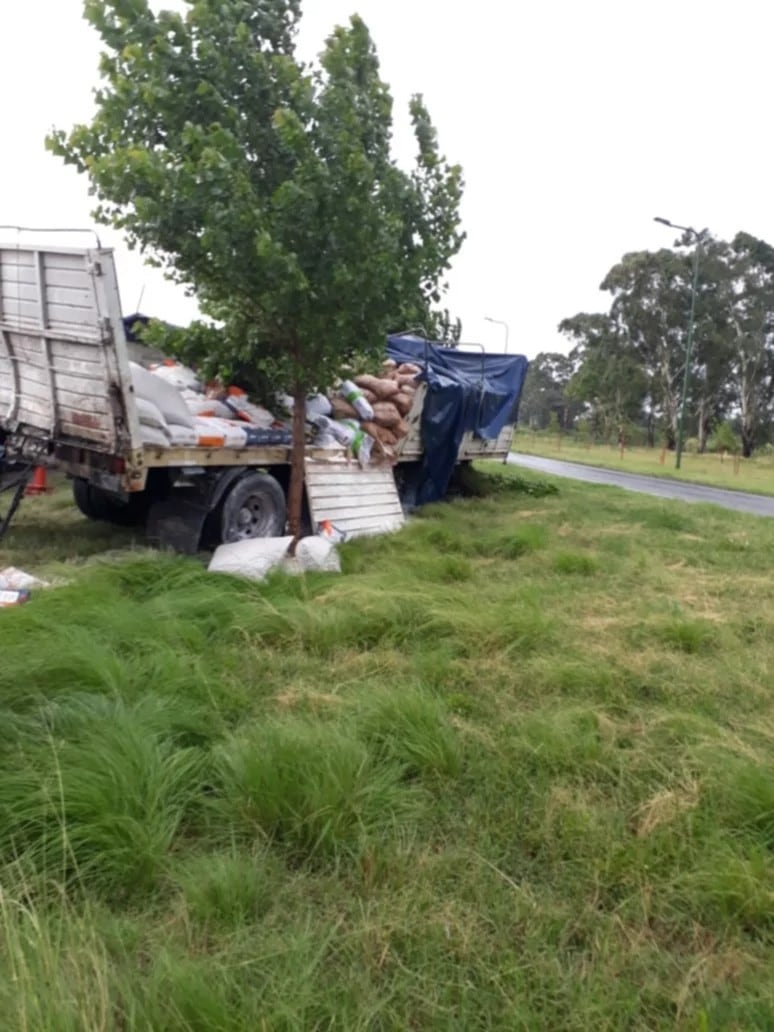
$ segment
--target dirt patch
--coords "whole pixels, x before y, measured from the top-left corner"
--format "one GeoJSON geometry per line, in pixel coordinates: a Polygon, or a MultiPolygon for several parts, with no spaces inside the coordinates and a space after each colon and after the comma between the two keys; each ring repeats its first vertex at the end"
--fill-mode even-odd
{"type": "Polygon", "coordinates": [[[310,690],[290,688],[279,693],[275,696],[275,700],[279,706],[288,709],[294,709],[301,705],[309,705],[313,708],[324,708],[329,706],[340,705],[343,701],[341,697],[335,694],[310,690]]]}
{"type": "Polygon", "coordinates": [[[695,809],[699,800],[699,786],[697,781],[693,780],[676,789],[665,789],[657,793],[639,808],[635,815],[635,835],[640,838],[648,836],[658,827],[672,822],[681,814],[688,810],[695,809]]]}

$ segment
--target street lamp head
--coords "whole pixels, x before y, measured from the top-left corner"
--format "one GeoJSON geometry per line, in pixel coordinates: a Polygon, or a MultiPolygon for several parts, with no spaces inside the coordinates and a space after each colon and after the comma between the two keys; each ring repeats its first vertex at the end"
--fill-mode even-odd
{"type": "Polygon", "coordinates": [[[672,228],[685,232],[691,233],[696,239],[700,236],[694,228],[690,226],[685,226],[673,223],[668,219],[661,217],[654,217],[654,221],[672,228]]]}

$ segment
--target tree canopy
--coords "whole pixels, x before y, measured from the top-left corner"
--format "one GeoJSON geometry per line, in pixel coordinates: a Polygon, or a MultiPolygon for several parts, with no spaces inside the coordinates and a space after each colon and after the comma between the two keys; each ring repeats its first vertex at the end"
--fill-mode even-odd
{"type": "Polygon", "coordinates": [[[416,325],[434,326],[445,274],[464,237],[458,225],[463,173],[440,154],[436,131],[420,95],[412,98],[409,111],[417,147],[412,169],[401,168],[391,154],[392,102],[369,31],[359,16],[332,31],[315,66],[302,65],[294,50],[301,0],[186,0],[186,12],[152,11],[147,0],[85,0],[85,16],[98,32],[104,45],[93,121],[49,136],[49,148],[89,177],[97,221],[113,225],[173,279],[195,294],[207,321],[185,332],[186,357],[215,364],[222,373],[269,379],[294,395],[294,469],[290,500],[291,529],[297,534],[301,507],[304,400],[310,390],[334,381],[345,358],[382,352],[385,332],[416,325]]]}
{"type": "Polygon", "coordinates": [[[696,239],[688,233],[675,242],[674,248],[628,253],[609,270],[600,287],[612,297],[608,312],[580,313],[562,321],[559,328],[572,345],[569,360],[575,370],[569,379],[562,375],[551,378],[552,388],[563,398],[578,402],[596,431],[607,437],[625,425],[639,424],[652,444],[658,433],[671,448],[675,445],[686,360],[694,249],[699,246],[694,338],[689,375],[687,426],[701,451],[726,420],[739,432],[745,456],[767,439],[774,405],[774,248],[749,234],[739,232],[730,243],[704,232],[696,239]]]}
{"type": "Polygon", "coordinates": [[[566,390],[574,372],[574,364],[571,358],[559,353],[551,352],[541,352],[531,361],[520,403],[520,421],[533,429],[542,429],[548,427],[552,414],[556,415],[558,424],[561,429],[568,429],[572,421],[578,413],[578,407],[566,390]]]}

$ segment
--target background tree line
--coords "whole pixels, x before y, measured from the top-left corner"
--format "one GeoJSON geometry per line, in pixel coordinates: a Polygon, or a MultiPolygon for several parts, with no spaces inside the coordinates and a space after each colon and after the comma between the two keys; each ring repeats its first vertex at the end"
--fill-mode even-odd
{"type": "MultiPolygon", "coordinates": [[[[687,233],[672,248],[628,253],[607,273],[600,288],[612,297],[608,312],[579,313],[560,322],[559,330],[573,344],[569,354],[540,353],[531,365],[520,412],[521,424],[537,430],[553,425],[565,430],[578,429],[604,439],[633,434],[649,443],[675,448],[686,356],[693,269],[694,239],[687,233]]],[[[742,231],[730,243],[703,232],[700,236],[699,266],[685,436],[695,438],[698,451],[705,451],[712,436],[728,436],[729,424],[738,435],[744,456],[770,440],[774,395],[774,247],[742,231]]]]}

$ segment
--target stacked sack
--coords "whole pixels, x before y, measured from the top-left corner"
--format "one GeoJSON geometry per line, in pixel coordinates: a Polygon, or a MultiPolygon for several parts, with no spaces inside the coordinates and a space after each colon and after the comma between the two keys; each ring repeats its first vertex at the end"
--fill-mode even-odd
{"type": "MultiPolygon", "coordinates": [[[[143,444],[162,448],[191,447],[240,449],[251,446],[291,445],[292,397],[278,394],[277,407],[287,418],[279,419],[270,411],[250,401],[243,390],[216,384],[202,385],[194,371],[174,361],[168,361],[147,369],[131,361],[130,366],[143,444]]],[[[388,359],[381,376],[361,375],[342,382],[334,392],[309,396],[306,403],[306,414],[314,447],[348,450],[364,466],[375,460],[394,462],[397,458],[396,447],[411,429],[405,419],[414,403],[420,367],[409,363],[400,364],[388,359]]]]}
{"type": "Polygon", "coordinates": [[[420,366],[408,363],[399,365],[391,359],[383,364],[383,373],[380,377],[364,374],[342,382],[330,398],[330,415],[313,414],[308,420],[318,429],[314,444],[319,447],[345,447],[352,451],[364,467],[376,456],[392,463],[397,457],[396,445],[411,429],[405,419],[414,403],[420,366]]]}
{"type": "Polygon", "coordinates": [[[193,371],[178,363],[170,361],[148,369],[132,362],[130,366],[143,443],[164,448],[174,447],[241,448],[248,446],[284,445],[290,443],[290,432],[269,411],[251,402],[243,391],[235,387],[224,388],[214,385],[204,388],[193,371]]]}
{"type": "Polygon", "coordinates": [[[136,363],[130,362],[130,368],[143,443],[164,448],[194,446],[197,442],[194,419],[177,387],[136,363]]]}

